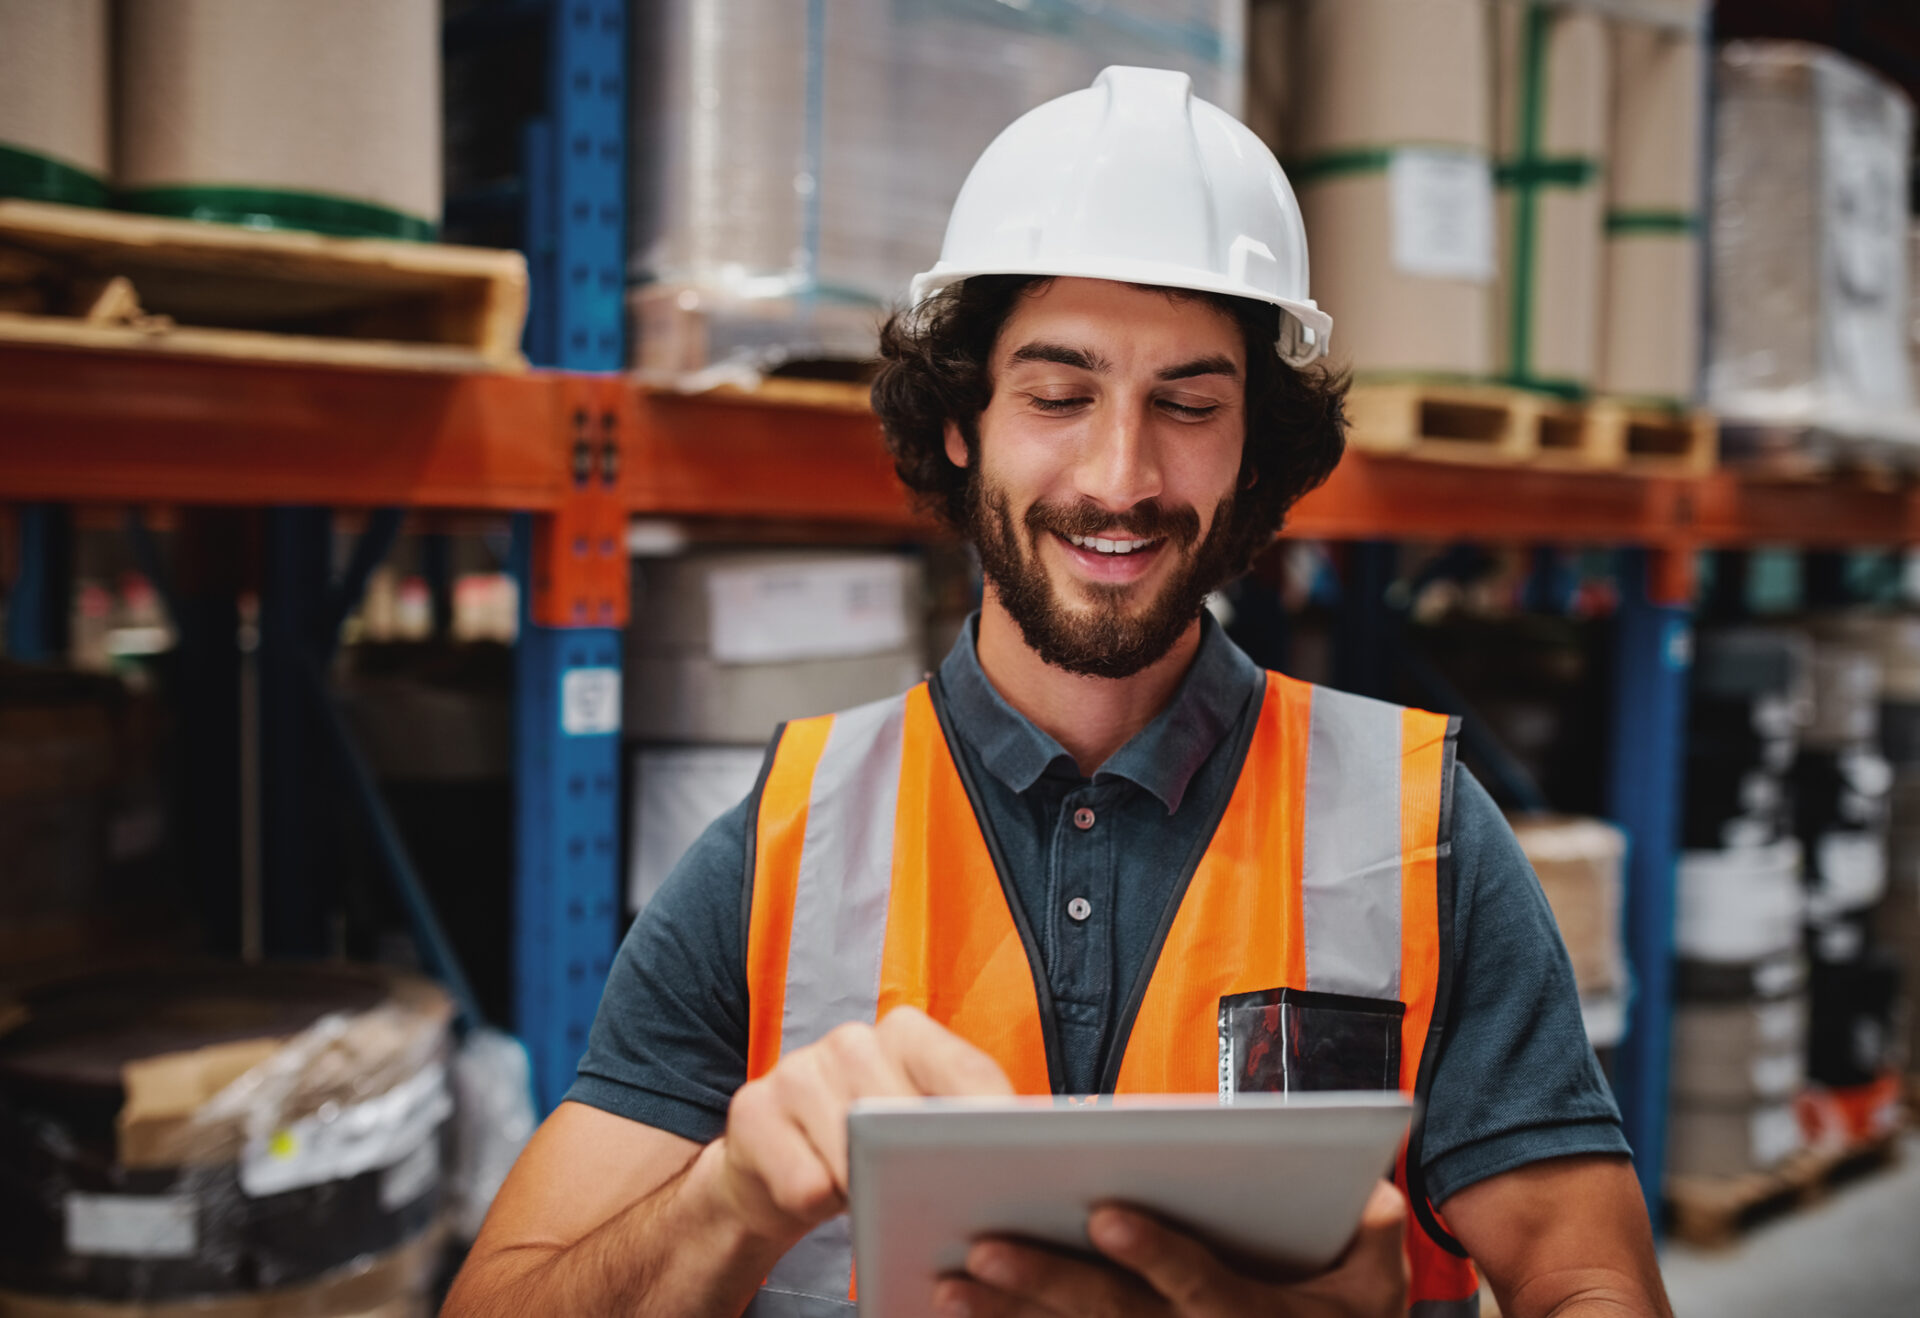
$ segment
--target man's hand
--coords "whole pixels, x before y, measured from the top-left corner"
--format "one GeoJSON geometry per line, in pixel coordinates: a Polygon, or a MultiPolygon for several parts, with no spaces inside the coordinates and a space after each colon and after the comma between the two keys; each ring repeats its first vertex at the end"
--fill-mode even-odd
{"type": "Polygon", "coordinates": [[[1409,1281],[1404,1246],[1407,1202],[1397,1189],[1384,1181],[1375,1186],[1353,1243],[1333,1269],[1298,1283],[1276,1284],[1252,1279],[1230,1269],[1202,1244],[1137,1212],[1107,1206],[1094,1211],[1087,1230],[1095,1247],[1116,1265],[1108,1268],[1006,1240],[981,1240],[968,1252],[966,1276],[942,1279],[934,1295],[939,1318],[1058,1318],[1091,1315],[1109,1318],[1405,1318],[1409,1281]]]}
{"type": "Polygon", "coordinates": [[[915,1008],[899,1006],[875,1026],[843,1024],[817,1042],[783,1057],[769,1074],[739,1089],[732,1100],[726,1132],[701,1157],[715,1159],[718,1193],[750,1233],[769,1241],[791,1243],[848,1206],[847,1115],[855,1099],[874,1097],[947,1096],[1010,1096],[1014,1089],[996,1061],[915,1008]]]}

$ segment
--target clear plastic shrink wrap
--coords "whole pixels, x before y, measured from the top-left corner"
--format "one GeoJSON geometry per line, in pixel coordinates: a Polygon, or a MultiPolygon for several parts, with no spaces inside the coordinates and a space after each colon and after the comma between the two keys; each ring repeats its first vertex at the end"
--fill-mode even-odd
{"type": "Polygon", "coordinates": [[[0,1004],[0,1221],[0,1315],[85,1318],[190,1313],[224,1317],[408,1314],[435,1267],[451,1097],[447,1080],[450,1002],[424,980],[344,968],[199,966],[117,972],[43,985],[0,1004]]]}
{"type": "Polygon", "coordinates": [[[1736,420],[1813,424],[1868,437],[1916,438],[1908,350],[1908,195],[1915,107],[1903,92],[1880,75],[1830,50],[1789,42],[1735,41],[1723,47],[1718,60],[1710,244],[1712,266],[1708,390],[1713,407],[1736,420]]]}
{"type": "Polygon", "coordinates": [[[1245,2],[1238,0],[779,0],[667,0],[635,15],[633,235],[629,298],[639,367],[651,377],[689,385],[741,377],[797,359],[867,360],[886,309],[904,298],[910,277],[936,261],[950,205],[975,157],[1020,111],[1085,86],[1109,64],[1152,65],[1188,72],[1196,95],[1238,114],[1242,97],[1245,2]]]}

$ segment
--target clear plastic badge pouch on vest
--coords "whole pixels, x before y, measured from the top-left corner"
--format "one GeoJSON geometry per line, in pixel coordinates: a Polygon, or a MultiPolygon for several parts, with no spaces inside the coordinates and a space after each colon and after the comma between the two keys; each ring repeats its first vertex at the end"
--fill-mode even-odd
{"type": "Polygon", "coordinates": [[[1221,997],[1218,1016],[1220,1095],[1223,1101],[1238,1095],[1344,1090],[1395,1090],[1400,1081],[1402,1002],[1388,1000],[1279,988],[1221,997]]]}

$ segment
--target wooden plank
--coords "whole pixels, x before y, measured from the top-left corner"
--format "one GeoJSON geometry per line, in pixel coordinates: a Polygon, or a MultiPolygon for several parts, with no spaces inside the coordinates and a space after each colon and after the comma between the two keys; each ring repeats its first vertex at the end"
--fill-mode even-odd
{"type": "Polygon", "coordinates": [[[450,345],[333,338],[237,330],[201,329],[164,323],[152,326],[90,323],[82,319],[0,312],[0,342],[84,348],[91,350],[221,358],[242,361],[299,363],[362,368],[467,372],[498,370],[500,366],[477,349],[450,345]]]}
{"type": "MultiPolygon", "coordinates": [[[[379,341],[408,348],[465,349],[465,358],[439,351],[425,352],[420,363],[430,369],[472,369],[454,362],[477,360],[499,371],[523,368],[518,342],[526,311],[527,279],[524,258],[512,252],[373,239],[354,239],[135,215],[23,201],[0,201],[0,283],[14,289],[80,285],[117,277],[129,281],[145,314],[169,317],[185,330],[273,333],[309,342],[262,353],[267,359],[397,365],[396,353],[313,353],[313,341],[379,341]]],[[[245,344],[231,340],[201,340],[188,336],[176,351],[242,355],[245,344]]],[[[73,342],[56,330],[40,342],[73,342]]],[[[18,298],[7,300],[18,314],[26,309],[18,298]]]]}
{"type": "Polygon", "coordinates": [[[1776,1169],[1734,1177],[1670,1176],[1666,1189],[1669,1230],[1673,1236],[1695,1246],[1716,1247],[1729,1244],[1747,1229],[1758,1223],[1815,1203],[1839,1183],[1898,1162],[1900,1152],[1897,1131],[1839,1149],[1809,1149],[1794,1155],[1776,1169]]]}
{"type": "Polygon", "coordinates": [[[1538,451],[1541,413],[1551,404],[1539,396],[1500,387],[1417,383],[1357,384],[1348,395],[1349,443],[1358,450],[1438,461],[1517,465],[1532,459],[1538,451]]]}

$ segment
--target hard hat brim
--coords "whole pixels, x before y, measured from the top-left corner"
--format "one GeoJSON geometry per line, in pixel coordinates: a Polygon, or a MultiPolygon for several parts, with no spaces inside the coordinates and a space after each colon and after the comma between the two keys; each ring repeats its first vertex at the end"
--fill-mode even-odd
{"type": "Polygon", "coordinates": [[[1305,367],[1327,353],[1333,325],[1331,316],[1310,299],[1293,299],[1276,296],[1262,289],[1189,266],[1140,261],[1118,261],[1106,256],[1075,269],[1075,263],[1055,260],[1026,265],[997,264],[989,268],[947,268],[940,264],[913,277],[908,297],[915,312],[929,298],[948,287],[977,276],[1004,275],[1098,279],[1238,297],[1279,307],[1293,323],[1284,326],[1274,349],[1291,366],[1305,367]]]}

